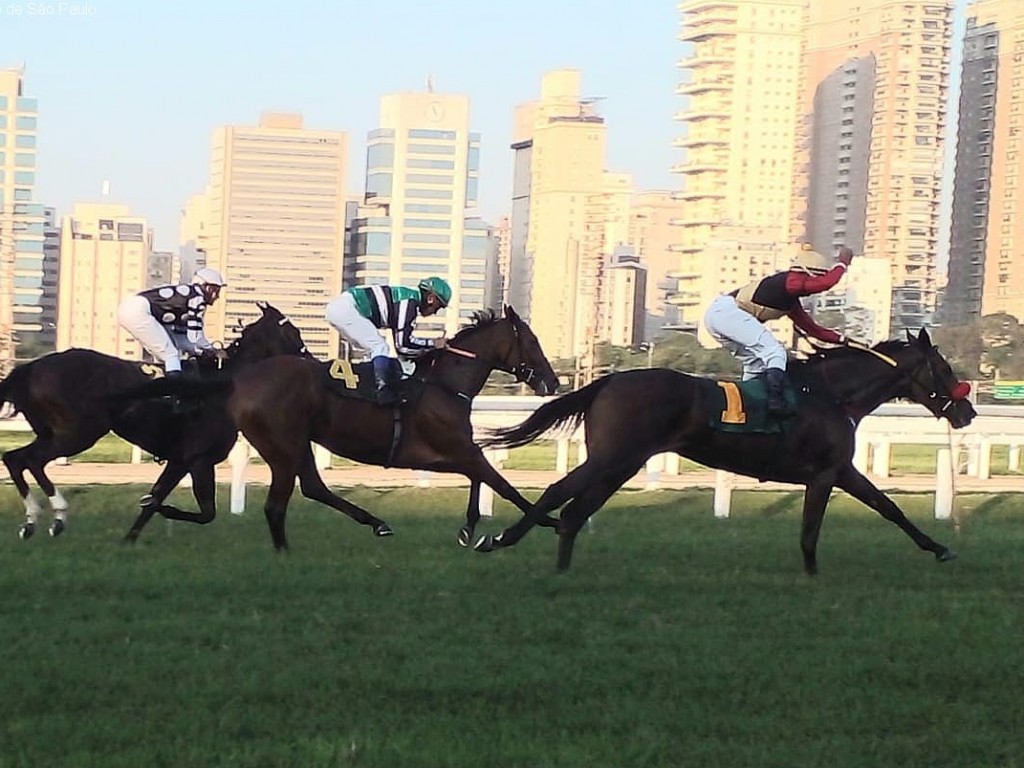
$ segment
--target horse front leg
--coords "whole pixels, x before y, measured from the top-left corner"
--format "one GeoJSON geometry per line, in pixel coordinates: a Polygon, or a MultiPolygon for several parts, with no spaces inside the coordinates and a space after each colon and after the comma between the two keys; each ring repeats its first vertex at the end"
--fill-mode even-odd
{"type": "Polygon", "coordinates": [[[896,504],[851,465],[844,468],[836,485],[877,512],[885,519],[895,524],[914,541],[919,548],[933,553],[938,561],[945,562],[956,558],[955,552],[933,540],[913,524],[896,504]]]}
{"type": "Polygon", "coordinates": [[[186,512],[172,505],[162,504],[158,505],[156,511],[166,519],[187,522],[200,525],[207,525],[216,518],[216,493],[215,466],[207,460],[193,465],[187,470],[193,481],[193,495],[199,507],[199,513],[186,512]]]}
{"type": "Polygon", "coordinates": [[[831,477],[827,479],[818,479],[807,485],[805,489],[802,519],[800,544],[803,556],[805,573],[809,575],[816,575],[818,571],[816,556],[816,548],[825,511],[833,486],[831,477]]]}
{"type": "Polygon", "coordinates": [[[169,460],[149,492],[139,500],[140,512],[124,538],[125,543],[134,543],[150,520],[161,508],[166,498],[188,472],[186,465],[178,460],[169,460]]]}
{"type": "Polygon", "coordinates": [[[481,487],[481,482],[477,480],[471,480],[468,504],[466,512],[466,522],[460,529],[457,536],[457,543],[464,548],[468,547],[475,531],[476,526],[480,519],[481,515],[479,507],[479,502],[481,487]]]}

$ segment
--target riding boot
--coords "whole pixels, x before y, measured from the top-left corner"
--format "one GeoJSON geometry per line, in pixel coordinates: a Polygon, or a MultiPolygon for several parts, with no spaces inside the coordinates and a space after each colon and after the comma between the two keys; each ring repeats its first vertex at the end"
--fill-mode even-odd
{"type": "Polygon", "coordinates": [[[767,410],[770,416],[777,418],[787,418],[797,415],[786,402],[784,394],[784,379],[785,373],[783,369],[769,368],[762,375],[765,381],[767,398],[767,410]]]}
{"type": "Polygon", "coordinates": [[[397,395],[391,385],[392,370],[392,360],[385,356],[374,357],[372,362],[376,392],[377,403],[384,406],[394,405],[398,399],[397,395]]]}
{"type": "MultiPolygon", "coordinates": [[[[185,411],[184,404],[179,395],[172,394],[167,396],[171,406],[172,415],[182,415],[185,411]]],[[[164,372],[167,379],[179,380],[183,378],[183,372],[180,370],[172,370],[164,372]]]]}

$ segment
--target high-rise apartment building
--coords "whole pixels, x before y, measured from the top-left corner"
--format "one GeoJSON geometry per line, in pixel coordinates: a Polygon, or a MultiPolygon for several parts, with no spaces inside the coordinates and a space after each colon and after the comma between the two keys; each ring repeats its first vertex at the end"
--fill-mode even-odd
{"type": "Polygon", "coordinates": [[[208,200],[197,204],[197,210],[208,204],[203,230],[207,234],[206,265],[219,270],[228,283],[218,303],[207,311],[207,337],[212,339],[233,337],[238,319],[245,325],[261,316],[256,301],[269,301],[293,320],[311,351],[324,357],[336,354],[339,334],[324,321],[324,310],[329,300],[341,290],[343,246],[345,235],[345,168],[348,138],[344,132],[306,129],[299,114],[265,113],[257,126],[222,126],[214,131],[208,200]]]}
{"type": "Polygon", "coordinates": [[[44,206],[33,202],[36,180],[37,100],[24,94],[24,69],[0,69],[0,369],[9,367],[16,355],[14,344],[25,344],[32,356],[53,346],[53,332],[44,319],[44,206]]]}
{"type": "Polygon", "coordinates": [[[603,225],[594,217],[614,203],[622,179],[608,178],[604,171],[606,128],[593,100],[581,97],[579,71],[559,70],[543,75],[540,100],[517,107],[515,116],[514,159],[509,279],[509,301],[530,323],[550,358],[580,357],[586,354],[596,335],[598,278],[603,258],[598,247],[608,239],[603,225]]]}
{"type": "Polygon", "coordinates": [[[929,321],[935,308],[940,195],[949,64],[952,0],[859,0],[855,3],[809,0],[797,183],[794,235],[806,234],[819,252],[831,252],[836,245],[847,245],[860,255],[888,260],[892,269],[891,332],[916,328],[929,321]]]}
{"type": "Polygon", "coordinates": [[[467,96],[429,92],[389,94],[381,99],[380,127],[368,134],[365,202],[353,223],[355,240],[346,267],[346,286],[358,284],[385,284],[415,286],[421,279],[435,274],[446,279],[452,287],[452,301],[442,313],[419,321],[423,330],[453,334],[487,303],[488,225],[474,213],[478,200],[480,135],[470,131],[470,105],[467,96]]]}
{"type": "Polygon", "coordinates": [[[668,278],[668,274],[676,269],[679,257],[672,249],[677,240],[678,232],[672,221],[681,217],[686,207],[685,203],[675,199],[674,193],[667,191],[646,191],[634,195],[631,203],[628,239],[646,270],[646,284],[644,302],[646,316],[644,326],[645,338],[653,338],[661,329],[678,323],[678,314],[675,307],[667,303],[668,294],[677,292],[677,282],[668,278]]]}
{"type": "Polygon", "coordinates": [[[941,321],[958,325],[991,313],[1007,312],[1024,321],[1024,194],[1021,183],[1024,124],[1024,6],[1019,0],[979,0],[968,7],[963,57],[948,276],[948,283],[940,312],[941,321]]]}
{"type": "Polygon", "coordinates": [[[676,267],[669,275],[679,282],[670,297],[680,327],[697,328],[706,305],[693,302],[694,295],[714,295],[728,288],[723,271],[713,258],[719,249],[707,250],[713,241],[748,237],[759,248],[766,236],[781,247],[789,240],[788,222],[792,212],[792,186],[806,0],[684,0],[679,5],[683,26],[678,37],[689,49],[678,65],[685,73],[675,92],[686,100],[675,118],[684,124],[684,133],[674,144],[684,152],[684,159],[671,170],[682,177],[682,190],[674,196],[686,206],[677,219],[676,267]],[[728,229],[728,234],[715,231],[722,226],[728,229]]]}
{"type": "Polygon", "coordinates": [[[126,206],[104,203],[75,204],[70,215],[63,218],[61,230],[57,326],[57,350],[85,347],[122,358],[141,359],[142,347],[117,323],[117,309],[124,297],[147,288],[147,267],[152,245],[152,233],[145,218],[132,215],[126,206]]]}

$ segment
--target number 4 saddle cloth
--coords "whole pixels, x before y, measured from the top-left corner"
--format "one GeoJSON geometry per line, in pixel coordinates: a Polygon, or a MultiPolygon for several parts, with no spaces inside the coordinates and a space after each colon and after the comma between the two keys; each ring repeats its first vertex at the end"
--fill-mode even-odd
{"type": "MultiPolygon", "coordinates": [[[[353,363],[343,358],[321,363],[326,387],[334,395],[347,398],[368,400],[377,403],[376,385],[371,361],[353,363]]],[[[408,405],[414,402],[422,391],[422,386],[416,379],[404,378],[395,384],[395,389],[404,405],[408,405]]]]}
{"type": "MultiPolygon", "coordinates": [[[[745,381],[729,381],[702,379],[700,383],[704,400],[708,405],[708,423],[711,428],[722,432],[782,434],[793,420],[773,417],[768,414],[765,382],[759,377],[745,381]]],[[[785,399],[791,410],[798,411],[800,404],[798,393],[787,377],[784,388],[785,399]]]]}

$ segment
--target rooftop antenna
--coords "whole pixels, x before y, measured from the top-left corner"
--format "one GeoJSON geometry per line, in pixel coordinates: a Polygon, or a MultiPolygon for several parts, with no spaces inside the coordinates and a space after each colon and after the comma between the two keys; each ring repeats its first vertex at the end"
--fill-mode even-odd
{"type": "Polygon", "coordinates": [[[432,74],[428,74],[426,80],[426,88],[428,93],[434,93],[434,80],[432,74]]]}
{"type": "Polygon", "coordinates": [[[109,196],[110,188],[110,184],[109,180],[103,180],[101,186],[101,196],[105,201],[109,196]]]}

